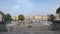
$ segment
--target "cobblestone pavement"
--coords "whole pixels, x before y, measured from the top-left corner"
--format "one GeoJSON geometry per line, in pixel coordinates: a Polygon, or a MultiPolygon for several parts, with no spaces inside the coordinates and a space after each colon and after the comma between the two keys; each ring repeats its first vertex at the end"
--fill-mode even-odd
{"type": "Polygon", "coordinates": [[[60,32],[56,31],[18,31],[14,32],[1,32],[0,34],[60,34],[60,32]]]}
{"type": "MultiPolygon", "coordinates": [[[[9,27],[10,29],[10,31],[4,32],[0,32],[0,34],[60,34],[60,32],[58,31],[51,31],[49,30],[49,26],[47,25],[33,25],[32,27],[28,27],[24,25],[26,24],[18,24],[20,25],[15,25],[11,27],[9,27]]],[[[7,29],[8,29],[8,28],[7,27],[7,29]]]]}
{"type": "MultiPolygon", "coordinates": [[[[16,25],[18,26],[14,26],[12,29],[12,31],[5,32],[1,32],[0,34],[58,34],[56,33],[58,32],[50,31],[48,30],[48,26],[43,26],[43,25],[31,27],[26,27],[23,25],[16,25]]],[[[59,34],[59,31],[58,33],[59,34]]]]}
{"type": "Polygon", "coordinates": [[[14,29],[13,27],[11,31],[5,32],[0,32],[0,34],[60,34],[60,32],[58,31],[52,31],[48,30],[48,27],[46,26],[42,27],[44,26],[38,27],[22,27],[19,25],[17,26],[14,27],[14,29]]]}

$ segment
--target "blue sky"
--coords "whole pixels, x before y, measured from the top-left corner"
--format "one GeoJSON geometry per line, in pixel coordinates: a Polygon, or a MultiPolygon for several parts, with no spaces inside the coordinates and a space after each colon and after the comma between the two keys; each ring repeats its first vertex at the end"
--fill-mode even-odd
{"type": "Polygon", "coordinates": [[[10,13],[12,16],[16,16],[20,14],[24,14],[24,15],[28,16],[31,15],[29,16],[38,15],[44,15],[51,14],[55,14],[56,10],[60,5],[60,0],[0,0],[0,10],[6,14],[6,13],[10,13]]]}

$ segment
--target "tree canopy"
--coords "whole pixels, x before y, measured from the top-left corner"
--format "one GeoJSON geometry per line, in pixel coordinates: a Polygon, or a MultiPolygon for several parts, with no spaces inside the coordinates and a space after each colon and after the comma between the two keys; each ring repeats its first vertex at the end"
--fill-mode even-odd
{"type": "Polygon", "coordinates": [[[4,14],[0,9],[0,13],[2,16],[2,20],[3,22],[4,14]]]}
{"type": "Polygon", "coordinates": [[[7,21],[11,21],[11,15],[9,14],[5,14],[4,16],[4,20],[7,21]]]}
{"type": "Polygon", "coordinates": [[[1,11],[0,10],[0,14],[4,15],[5,14],[1,11]]]}
{"type": "Polygon", "coordinates": [[[25,18],[24,15],[23,16],[22,14],[18,16],[18,20],[23,21],[24,21],[25,18]]]}
{"type": "Polygon", "coordinates": [[[57,14],[60,14],[60,6],[56,11],[57,14]]]}
{"type": "Polygon", "coordinates": [[[60,17],[60,6],[58,9],[57,7],[56,13],[59,14],[59,19],[60,17]]]}
{"type": "Polygon", "coordinates": [[[47,16],[50,16],[48,17],[48,21],[53,21],[55,18],[56,17],[52,14],[47,16]]]}

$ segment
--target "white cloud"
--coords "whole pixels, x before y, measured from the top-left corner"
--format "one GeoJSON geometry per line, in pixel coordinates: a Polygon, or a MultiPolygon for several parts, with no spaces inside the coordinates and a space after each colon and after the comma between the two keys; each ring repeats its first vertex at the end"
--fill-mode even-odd
{"type": "Polygon", "coordinates": [[[20,8],[20,6],[18,5],[16,5],[12,7],[12,10],[16,10],[20,8]]]}
{"type": "Polygon", "coordinates": [[[15,0],[19,3],[24,3],[31,2],[29,0],[15,0]]]}
{"type": "Polygon", "coordinates": [[[34,4],[29,0],[14,0],[19,4],[23,4],[27,6],[27,8],[30,8],[34,6],[34,4]]]}

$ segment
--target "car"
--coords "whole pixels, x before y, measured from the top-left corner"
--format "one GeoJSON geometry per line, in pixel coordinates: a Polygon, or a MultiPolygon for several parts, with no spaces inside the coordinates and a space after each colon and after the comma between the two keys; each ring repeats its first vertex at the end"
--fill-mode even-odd
{"type": "Polygon", "coordinates": [[[27,27],[32,27],[32,24],[26,24],[27,27]]]}
{"type": "Polygon", "coordinates": [[[32,24],[28,24],[28,27],[32,27],[32,24]]]}

